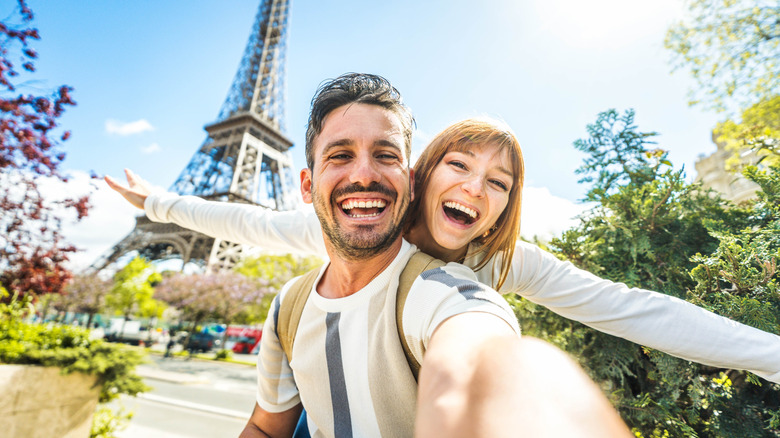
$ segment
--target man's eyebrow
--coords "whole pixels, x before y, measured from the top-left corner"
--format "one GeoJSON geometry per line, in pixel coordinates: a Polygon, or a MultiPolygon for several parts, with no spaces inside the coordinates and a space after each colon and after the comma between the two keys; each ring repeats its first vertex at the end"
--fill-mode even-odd
{"type": "Polygon", "coordinates": [[[325,155],[332,149],[338,147],[354,145],[354,141],[345,137],[344,139],[335,140],[325,145],[321,154],[321,155],[325,155]]]}
{"type": "Polygon", "coordinates": [[[374,142],[374,146],[390,147],[400,152],[402,151],[402,149],[397,143],[390,140],[384,139],[379,139],[374,142]]]}
{"type": "MultiPolygon", "coordinates": [[[[348,146],[352,146],[355,142],[347,137],[343,139],[335,140],[325,145],[321,154],[324,156],[332,149],[339,147],[348,146]]],[[[379,139],[374,142],[374,146],[383,147],[389,147],[396,150],[400,153],[402,152],[402,148],[395,142],[385,139],[379,139]]]]}

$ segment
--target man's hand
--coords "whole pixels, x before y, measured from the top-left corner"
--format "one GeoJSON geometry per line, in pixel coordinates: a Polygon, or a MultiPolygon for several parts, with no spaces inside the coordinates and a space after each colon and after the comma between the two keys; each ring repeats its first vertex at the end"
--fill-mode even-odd
{"type": "Polygon", "coordinates": [[[127,188],[109,176],[105,176],[105,180],[110,187],[122,195],[126,200],[139,209],[143,209],[145,200],[151,192],[151,188],[148,182],[147,182],[128,169],[124,169],[128,184],[127,188]]]}
{"type": "Polygon", "coordinates": [[[419,438],[436,436],[459,437],[487,436],[492,437],[512,437],[516,436],[601,438],[610,437],[631,438],[631,434],[599,389],[566,354],[547,343],[528,337],[518,338],[504,321],[490,314],[473,312],[454,316],[442,323],[433,334],[420,373],[415,437],[419,438]]]}

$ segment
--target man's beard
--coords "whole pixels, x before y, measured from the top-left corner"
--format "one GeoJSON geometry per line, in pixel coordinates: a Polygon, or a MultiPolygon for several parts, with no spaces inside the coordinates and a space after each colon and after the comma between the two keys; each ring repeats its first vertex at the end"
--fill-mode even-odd
{"type": "Polygon", "coordinates": [[[314,185],[312,189],[313,203],[323,231],[325,235],[339,255],[348,260],[355,260],[371,258],[383,252],[393,244],[401,233],[408,213],[410,200],[410,191],[408,190],[399,197],[398,193],[392,189],[375,182],[364,188],[356,184],[333,191],[331,200],[326,200],[321,196],[314,185]],[[393,206],[397,206],[398,218],[385,232],[372,232],[374,225],[357,226],[358,230],[348,233],[341,229],[332,209],[341,209],[334,199],[350,193],[370,192],[386,194],[394,199],[393,206]],[[328,213],[332,214],[333,226],[329,223],[328,213]]]}

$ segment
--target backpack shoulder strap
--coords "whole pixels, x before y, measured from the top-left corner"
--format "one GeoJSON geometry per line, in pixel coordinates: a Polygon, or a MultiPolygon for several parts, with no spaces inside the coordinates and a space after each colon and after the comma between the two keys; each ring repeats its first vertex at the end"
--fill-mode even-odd
{"type": "Polygon", "coordinates": [[[416,381],[417,381],[421,365],[412,353],[406,339],[403,328],[403,314],[404,306],[412,285],[417,277],[425,271],[445,265],[445,262],[434,258],[418,250],[410,259],[400,276],[396,302],[396,318],[398,334],[408,363],[416,381]]]}
{"type": "Polygon", "coordinates": [[[305,305],[319,273],[320,268],[315,268],[299,278],[288,289],[284,300],[280,302],[279,316],[277,322],[277,334],[282,348],[290,364],[291,360],[292,348],[301,316],[305,305]]]}

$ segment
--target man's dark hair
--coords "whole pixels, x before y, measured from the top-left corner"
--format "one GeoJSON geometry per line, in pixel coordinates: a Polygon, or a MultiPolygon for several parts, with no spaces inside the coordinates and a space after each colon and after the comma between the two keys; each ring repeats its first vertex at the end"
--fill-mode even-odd
{"type": "Polygon", "coordinates": [[[415,123],[410,110],[403,103],[399,91],[386,79],[378,75],[355,73],[347,73],[320,85],[312,101],[310,114],[307,127],[305,153],[308,168],[313,170],[314,160],[314,139],[321,133],[323,120],[333,110],[341,106],[353,103],[359,103],[376,105],[396,113],[403,127],[407,160],[410,159],[412,132],[415,123]]]}

